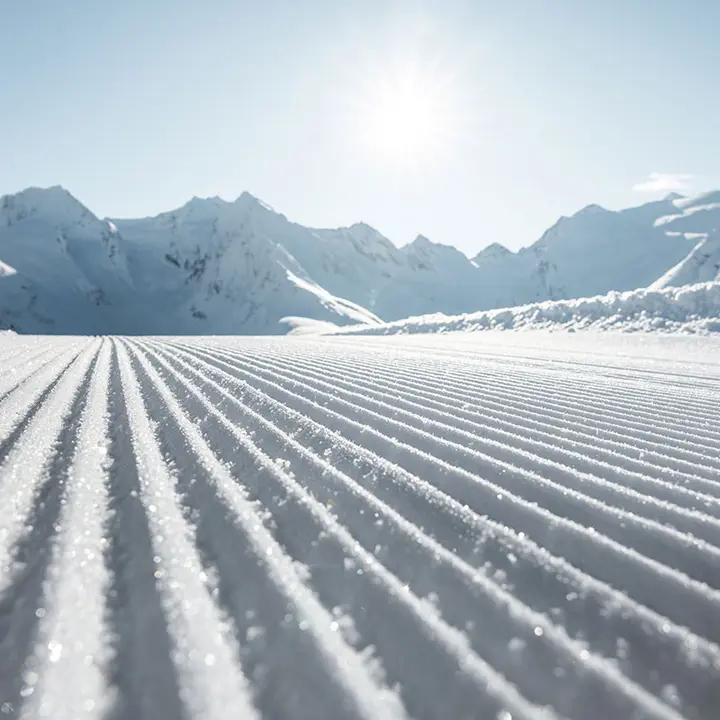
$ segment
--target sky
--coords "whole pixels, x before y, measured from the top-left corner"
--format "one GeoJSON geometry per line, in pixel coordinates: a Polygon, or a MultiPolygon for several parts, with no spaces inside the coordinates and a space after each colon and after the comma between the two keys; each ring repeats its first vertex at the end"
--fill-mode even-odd
{"type": "Polygon", "coordinates": [[[218,196],[231,200],[248,190],[294,221],[317,228],[367,222],[400,246],[420,234],[473,255],[494,241],[515,249],[532,243],[559,218],[594,202],[613,209],[639,204],[676,190],[687,195],[720,186],[720,94],[718,90],[720,3],[715,0],[512,0],[414,0],[125,0],[111,3],[94,0],[0,0],[0,64],[4,74],[0,96],[0,195],[32,186],[62,185],[100,217],[141,217],[176,208],[195,196],[218,196]]]}

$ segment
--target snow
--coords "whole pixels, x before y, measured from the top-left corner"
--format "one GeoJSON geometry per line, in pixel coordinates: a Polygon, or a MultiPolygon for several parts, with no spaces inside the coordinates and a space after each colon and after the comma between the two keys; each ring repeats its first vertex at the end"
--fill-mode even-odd
{"type": "MultiPolygon", "coordinates": [[[[15,269],[15,278],[0,285],[0,324],[26,332],[89,333],[191,332],[196,333],[282,333],[281,319],[291,313],[339,323],[376,322],[376,315],[344,297],[338,297],[316,283],[278,241],[286,231],[292,236],[294,225],[245,192],[234,204],[218,198],[194,198],[176,211],[140,220],[99,220],[62,188],[31,189],[0,201],[0,269],[15,269]]],[[[315,237],[310,230],[297,229],[302,242],[315,237]]]]}
{"type": "MultiPolygon", "coordinates": [[[[676,288],[658,284],[657,288],[645,289],[572,300],[542,302],[517,307],[451,316],[447,316],[439,313],[409,318],[396,322],[327,330],[319,327],[317,332],[369,335],[384,335],[420,333],[471,332],[494,330],[534,330],[539,329],[576,330],[610,330],[626,332],[652,332],[707,333],[720,332],[720,282],[706,282],[676,288]]],[[[658,283],[666,283],[662,277],[658,283]]]]}
{"type": "Polygon", "coordinates": [[[298,277],[288,269],[287,274],[288,279],[297,287],[315,295],[318,299],[323,307],[327,308],[336,314],[347,318],[357,323],[374,324],[382,322],[377,316],[361,307],[349,301],[334,296],[316,284],[298,277]]]}
{"type": "Polygon", "coordinates": [[[720,231],[720,191],[714,191],[688,198],[676,199],[673,203],[673,212],[658,218],[654,224],[664,230],[671,230],[696,233],[706,233],[713,230],[720,231]]]}
{"type": "Polygon", "coordinates": [[[44,607],[39,618],[38,636],[31,664],[38,682],[33,683],[24,716],[66,719],[92,718],[108,709],[110,697],[105,679],[111,654],[109,638],[105,625],[105,598],[109,588],[109,574],[104,562],[105,530],[109,515],[107,486],[108,414],[108,391],[111,350],[110,343],[104,343],[99,353],[77,437],[70,475],[73,480],[67,487],[56,541],[52,547],[53,559],[50,567],[44,607]],[[83,622],[78,624],[75,619],[78,606],[83,608],[83,622]]]}
{"type": "Polygon", "coordinates": [[[15,195],[0,197],[0,257],[3,267],[12,267],[14,274],[0,273],[0,327],[13,327],[24,332],[70,332],[80,330],[86,333],[112,332],[119,329],[117,321],[119,314],[116,306],[132,295],[134,291],[123,253],[122,239],[60,186],[46,189],[31,188],[15,195]]]}
{"type": "Polygon", "coordinates": [[[666,225],[675,223],[679,220],[691,217],[697,213],[705,212],[712,213],[720,210],[720,203],[709,203],[709,204],[690,207],[685,208],[683,213],[661,217],[655,222],[656,226],[666,225]]]}
{"type": "Polygon", "coordinates": [[[314,335],[323,334],[336,330],[338,326],[328,321],[320,321],[308,318],[288,316],[289,317],[283,318],[281,322],[289,327],[288,335],[314,335]]]}
{"type": "Polygon", "coordinates": [[[720,203],[720,191],[714,190],[716,191],[710,191],[690,197],[686,197],[676,196],[673,200],[674,206],[683,210],[694,207],[720,203]]]}
{"type": "Polygon", "coordinates": [[[686,257],[661,276],[650,287],[654,289],[692,284],[707,281],[720,280],[720,192],[714,192],[691,198],[675,200],[674,204],[682,213],[661,217],[656,221],[656,225],[665,228],[669,235],[682,234],[685,238],[698,242],[686,257]]]}
{"type": "Polygon", "coordinates": [[[689,285],[701,282],[720,281],[720,230],[702,237],[687,257],[671,269],[650,286],[651,289],[659,289],[667,287],[689,285]]]}
{"type": "MultiPolygon", "coordinates": [[[[63,188],[32,188],[0,199],[0,326],[24,332],[98,334],[280,334],[287,331],[286,317],[302,317],[343,326],[440,312],[453,315],[553,300],[564,300],[647,287],[687,257],[699,239],[718,225],[717,196],[712,194],[680,201],[673,196],[615,213],[593,204],[555,224],[537,242],[515,254],[495,241],[471,260],[454,247],[421,236],[400,249],[365,222],[338,229],[312,229],[298,225],[247,192],[234,201],[195,197],[178,209],[149,218],[100,220],[63,188]]],[[[468,228],[468,234],[481,241],[481,215],[476,228],[468,228]]]]}
{"type": "Polygon", "coordinates": [[[0,584],[0,713],[9,717],[147,720],[178,718],[389,718],[460,718],[712,720],[716,713],[720,666],[720,450],[720,341],[717,337],[535,332],[371,337],[65,337],[0,335],[0,584]]]}
{"type": "Polygon", "coordinates": [[[203,719],[222,717],[231,707],[234,716],[249,720],[259,717],[252,707],[246,680],[239,663],[235,661],[239,651],[236,640],[224,621],[223,614],[208,591],[206,574],[194,535],[185,518],[175,487],[174,471],[167,466],[143,398],[136,374],[132,369],[126,349],[120,344],[116,350],[121,382],[131,425],[132,446],[141,492],[141,501],[149,524],[158,590],[171,643],[176,648],[187,648],[186,652],[175,652],[172,659],[178,679],[178,691],[192,716],[203,719]]]}
{"type": "Polygon", "coordinates": [[[246,192],[232,204],[218,199],[194,200],[179,211],[139,221],[115,221],[129,248],[130,263],[136,278],[136,285],[151,288],[152,297],[164,307],[162,317],[149,319],[142,332],[213,333],[278,333],[283,331],[282,318],[291,314],[340,324],[377,321],[375,314],[317,281],[292,251],[319,244],[319,240],[308,230],[292,224],[246,192]]]}
{"type": "Polygon", "coordinates": [[[16,270],[7,264],[0,261],[0,277],[8,277],[16,274],[16,270]]]}

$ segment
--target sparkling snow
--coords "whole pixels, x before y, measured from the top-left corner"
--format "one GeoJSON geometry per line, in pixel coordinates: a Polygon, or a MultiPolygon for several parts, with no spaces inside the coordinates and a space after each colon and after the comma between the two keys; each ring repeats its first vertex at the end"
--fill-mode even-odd
{"type": "Polygon", "coordinates": [[[267,338],[88,338],[0,335],[0,716],[68,720],[282,719],[489,718],[540,720],[715,720],[720,695],[720,338],[645,334],[529,332],[267,338]]]}

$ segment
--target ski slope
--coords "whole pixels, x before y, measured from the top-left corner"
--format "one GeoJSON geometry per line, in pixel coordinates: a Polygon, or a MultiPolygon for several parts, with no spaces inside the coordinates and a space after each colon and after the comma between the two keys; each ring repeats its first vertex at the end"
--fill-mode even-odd
{"type": "Polygon", "coordinates": [[[128,338],[0,336],[0,717],[70,719],[384,719],[716,719],[720,701],[720,341],[712,337],[520,334],[462,336],[231,338],[128,338]]]}

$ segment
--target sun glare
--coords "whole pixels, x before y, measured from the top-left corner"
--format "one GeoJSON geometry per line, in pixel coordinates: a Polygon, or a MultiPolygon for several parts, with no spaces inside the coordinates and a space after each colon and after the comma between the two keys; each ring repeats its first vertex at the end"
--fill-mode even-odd
{"type": "Polygon", "coordinates": [[[439,159],[446,148],[450,131],[448,100],[441,85],[430,75],[423,78],[414,73],[395,78],[383,77],[367,90],[359,118],[365,147],[380,160],[415,170],[439,159]]]}

